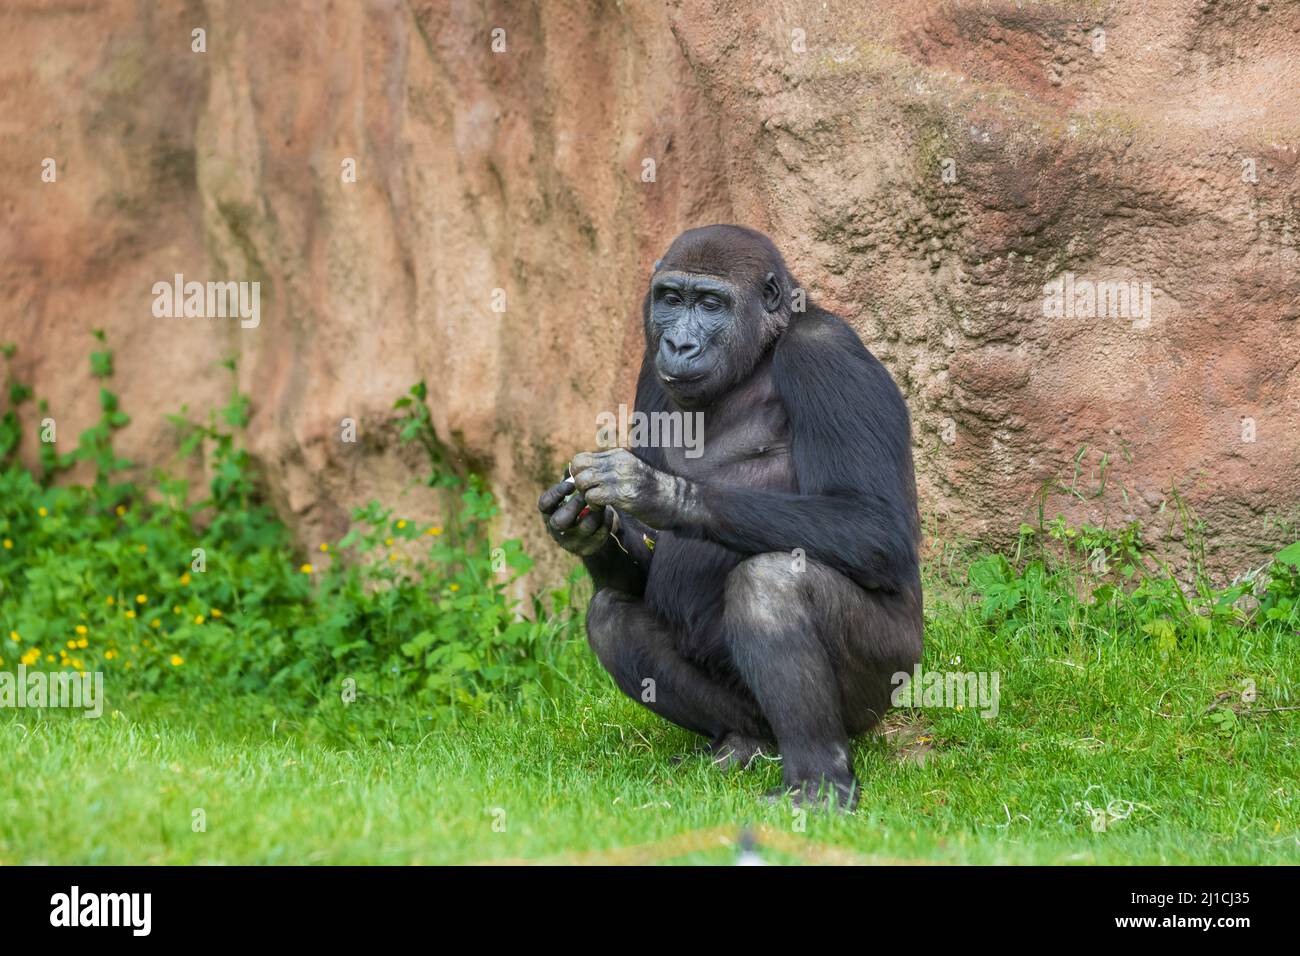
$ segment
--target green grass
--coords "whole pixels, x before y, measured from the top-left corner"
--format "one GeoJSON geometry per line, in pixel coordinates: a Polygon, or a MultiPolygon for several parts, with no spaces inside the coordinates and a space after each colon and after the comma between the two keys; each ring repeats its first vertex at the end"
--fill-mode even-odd
{"type": "Polygon", "coordinates": [[[1300,754],[1296,712],[1266,709],[1293,705],[1300,668],[1285,639],[1240,636],[1181,642],[1171,651],[1121,633],[1066,639],[1025,629],[1009,638],[981,632],[967,613],[943,607],[928,619],[926,667],[1001,671],[1001,713],[989,721],[970,710],[894,711],[890,724],[901,733],[859,741],[855,764],[865,792],[857,814],[800,814],[760,799],[780,778],[774,762],[741,773],[721,774],[700,754],[673,763],[695,740],[618,695],[581,645],[568,648],[570,682],[551,694],[539,718],[508,709],[441,730],[409,702],[359,701],[282,709],[273,699],[188,689],[116,697],[110,679],[106,714],[96,721],[54,711],[0,711],[0,863],[248,863],[729,862],[741,827],[749,824],[772,862],[1121,863],[1300,863],[1300,754]],[[1259,698],[1227,720],[1205,713],[1220,692],[1236,692],[1253,678],[1259,698]],[[1098,833],[1088,807],[1114,810],[1098,833]],[[192,832],[193,809],[206,813],[206,832],[192,832]]]}
{"type": "Polygon", "coordinates": [[[1166,503],[1183,551],[1168,562],[1133,523],[1118,530],[1046,519],[1050,494],[1094,501],[1078,489],[1086,448],[1076,456],[1073,480],[1044,489],[1037,526],[1022,526],[1011,555],[969,553],[936,544],[927,571],[926,670],[1000,674],[999,714],[928,707],[893,711],[883,733],[857,743],[861,804],[855,815],[805,813],[761,799],[781,778],[776,761],[725,776],[692,750],[696,741],[618,694],[579,639],[582,584],[573,579],[519,607],[507,592],[531,563],[518,542],[491,539],[495,505],[481,478],[451,473],[420,384],[395,402],[393,428],[429,458],[423,484],[446,494],[444,517],[427,527],[376,501],[354,510],[348,534],[304,553],[266,503],[242,436],[251,405],[238,391],[204,425],[173,415],[183,453],[210,446],[206,498],[164,475],[149,490],[126,481],[111,439],[129,420],[108,388],[113,356],[100,332],[91,370],[100,383],[101,420],[67,453],[42,443],[39,475],[16,460],[32,392],[8,375],[8,408],[0,418],[0,667],[104,673],[105,716],[0,707],[0,863],[254,863],[729,862],[747,826],[772,862],[1300,863],[1300,541],[1224,584],[1206,569],[1203,528],[1172,489],[1166,503]],[[95,466],[92,484],[55,480],[75,465],[95,466]]]}

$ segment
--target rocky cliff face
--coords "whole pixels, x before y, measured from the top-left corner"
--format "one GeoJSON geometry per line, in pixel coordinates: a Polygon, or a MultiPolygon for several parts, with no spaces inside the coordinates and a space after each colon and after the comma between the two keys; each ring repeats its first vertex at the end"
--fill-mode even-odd
{"type": "Polygon", "coordinates": [[[86,330],[102,326],[118,352],[118,389],[136,420],[122,435],[123,451],[146,464],[164,460],[174,445],[163,412],[216,405],[226,388],[217,361],[232,354],[255,407],[250,439],[280,510],[308,542],[342,533],[350,506],[377,495],[417,515],[433,506],[407,487],[415,473],[387,423],[393,398],[426,379],[439,434],[490,481],[503,503],[502,531],[540,545],[534,500],[572,452],[593,446],[597,415],[630,400],[641,347],[638,305],[652,262],[683,227],[725,220],[770,233],[811,296],[844,315],[895,374],[911,405],[923,511],[944,537],[999,538],[1015,531],[1045,480],[1073,476],[1075,454],[1086,445],[1075,495],[1052,503],[1076,516],[1151,519],[1173,484],[1202,516],[1229,564],[1289,535],[1272,521],[1296,519],[1300,457],[1300,104],[1300,3],[1150,0],[1143,4],[1002,2],[459,2],[44,2],[13,0],[1,15],[0,340],[18,342],[17,372],[46,396],[67,442],[97,415],[86,330]],[[153,283],[184,279],[261,282],[260,321],[155,317],[153,283]],[[358,421],[358,442],[341,441],[342,419],[358,421]],[[57,181],[42,181],[44,158],[56,160],[57,181]]]}

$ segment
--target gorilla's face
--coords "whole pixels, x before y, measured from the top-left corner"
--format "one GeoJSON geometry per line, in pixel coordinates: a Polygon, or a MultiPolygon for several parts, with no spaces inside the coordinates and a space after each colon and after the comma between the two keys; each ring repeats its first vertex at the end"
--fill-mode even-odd
{"type": "Polygon", "coordinates": [[[703,399],[718,392],[727,371],[725,358],[730,333],[737,325],[737,306],[735,290],[730,284],[709,276],[673,271],[659,274],[654,278],[651,289],[651,337],[657,347],[654,361],[655,369],[665,389],[681,406],[704,404],[703,399]]]}
{"type": "Polygon", "coordinates": [[[777,330],[771,315],[781,298],[773,276],[757,290],[741,290],[737,285],[716,276],[677,270],[666,270],[655,275],[650,290],[649,343],[654,352],[654,369],[668,395],[682,408],[701,408],[742,380],[755,365],[777,330]]]}

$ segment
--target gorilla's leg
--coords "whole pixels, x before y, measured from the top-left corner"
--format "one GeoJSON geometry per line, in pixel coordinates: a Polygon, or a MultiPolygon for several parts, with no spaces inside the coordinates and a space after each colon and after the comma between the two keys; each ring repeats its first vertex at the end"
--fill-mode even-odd
{"type": "Polygon", "coordinates": [[[755,701],[718,682],[679,653],[671,633],[639,599],[607,587],[598,592],[589,606],[587,617],[588,641],[600,662],[625,694],[677,725],[710,738],[715,759],[725,762],[730,754],[748,762],[761,741],[772,740],[772,733],[755,701]]]}
{"type": "Polygon", "coordinates": [[[877,724],[889,705],[892,674],[909,671],[921,655],[920,612],[911,613],[904,597],[866,592],[835,571],[810,560],[798,571],[789,553],[768,553],[749,558],[736,567],[727,578],[723,634],[736,667],[775,732],[782,757],[784,786],[818,802],[834,793],[842,805],[857,801],[848,738],[877,724]]]}

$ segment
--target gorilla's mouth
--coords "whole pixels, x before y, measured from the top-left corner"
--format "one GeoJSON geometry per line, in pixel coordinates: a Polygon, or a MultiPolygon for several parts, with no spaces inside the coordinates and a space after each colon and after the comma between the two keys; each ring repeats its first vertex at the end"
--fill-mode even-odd
{"type": "Polygon", "coordinates": [[[693,384],[702,380],[708,375],[707,371],[697,371],[672,374],[661,372],[661,379],[667,386],[680,386],[693,384]]]}
{"type": "Polygon", "coordinates": [[[702,383],[713,376],[717,370],[717,364],[707,356],[700,355],[688,360],[660,356],[655,363],[655,371],[662,384],[670,390],[686,388],[702,383]]]}
{"type": "Polygon", "coordinates": [[[714,389],[715,368],[704,369],[688,369],[670,372],[662,371],[658,373],[663,389],[677,406],[688,409],[699,407],[708,401],[714,389]]]}

